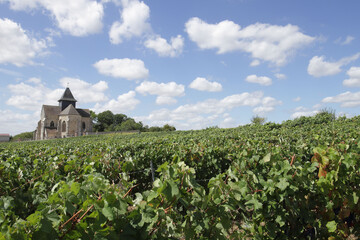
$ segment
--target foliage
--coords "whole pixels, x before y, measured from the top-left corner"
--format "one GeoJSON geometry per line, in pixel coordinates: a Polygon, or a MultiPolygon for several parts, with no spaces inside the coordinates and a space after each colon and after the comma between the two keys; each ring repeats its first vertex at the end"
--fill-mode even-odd
{"type": "Polygon", "coordinates": [[[266,119],[267,118],[262,117],[255,115],[257,116],[253,116],[251,119],[251,123],[257,125],[263,125],[265,123],[266,119]]]}
{"type": "Polygon", "coordinates": [[[360,235],[360,116],[349,119],[343,118],[330,121],[319,116],[301,118],[302,123],[297,119],[278,124],[248,125],[233,129],[214,128],[201,131],[162,132],[131,135],[119,135],[115,134],[31,142],[7,143],[0,145],[0,239],[302,239],[345,239],[360,235]],[[152,183],[152,170],[150,166],[154,166],[155,181],[152,183]]]}
{"type": "Polygon", "coordinates": [[[132,118],[127,117],[125,114],[114,114],[109,110],[96,114],[91,111],[91,116],[93,120],[94,126],[94,131],[104,132],[123,131],[129,131],[136,130],[144,132],[150,132],[171,131],[175,131],[176,129],[175,127],[168,124],[166,124],[162,127],[152,127],[144,126],[141,122],[137,122],[132,118]]]}
{"type": "Polygon", "coordinates": [[[32,140],[33,138],[33,132],[24,132],[19,134],[18,134],[12,137],[11,140],[12,141],[25,141],[32,140]]]}

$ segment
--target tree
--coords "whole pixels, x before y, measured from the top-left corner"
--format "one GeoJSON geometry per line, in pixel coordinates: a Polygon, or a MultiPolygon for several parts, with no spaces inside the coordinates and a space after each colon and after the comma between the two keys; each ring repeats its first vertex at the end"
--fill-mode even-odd
{"type": "Polygon", "coordinates": [[[114,129],[117,131],[123,131],[140,130],[138,131],[142,130],[143,126],[142,122],[138,122],[138,124],[134,119],[130,118],[122,122],[120,126],[119,125],[114,129]]]}
{"type": "Polygon", "coordinates": [[[163,131],[176,131],[176,128],[175,127],[168,124],[165,124],[163,127],[163,131]]]}
{"type": "Polygon", "coordinates": [[[265,123],[266,119],[266,118],[258,116],[258,115],[254,116],[253,116],[251,120],[252,124],[257,125],[263,125],[265,123]]]}
{"type": "Polygon", "coordinates": [[[33,138],[33,132],[24,132],[19,134],[18,134],[12,137],[11,140],[12,141],[23,141],[32,140],[33,138]]]}
{"type": "Polygon", "coordinates": [[[117,125],[122,125],[120,124],[128,119],[128,117],[124,114],[115,114],[114,117],[114,123],[112,124],[117,125]]]}
{"type": "Polygon", "coordinates": [[[97,121],[98,121],[94,128],[98,131],[112,131],[113,126],[112,125],[114,122],[114,114],[109,110],[102,112],[97,115],[97,121]]]}

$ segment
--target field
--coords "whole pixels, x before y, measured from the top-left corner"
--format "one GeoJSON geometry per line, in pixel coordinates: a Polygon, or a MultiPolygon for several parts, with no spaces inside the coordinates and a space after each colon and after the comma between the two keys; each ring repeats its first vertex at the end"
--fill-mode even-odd
{"type": "Polygon", "coordinates": [[[0,239],[225,239],[356,239],[360,234],[360,117],[332,119],[325,114],[312,117],[304,117],[280,124],[248,125],[232,129],[211,128],[199,131],[180,131],[169,133],[147,133],[128,135],[106,135],[21,143],[0,144],[0,239]]]}

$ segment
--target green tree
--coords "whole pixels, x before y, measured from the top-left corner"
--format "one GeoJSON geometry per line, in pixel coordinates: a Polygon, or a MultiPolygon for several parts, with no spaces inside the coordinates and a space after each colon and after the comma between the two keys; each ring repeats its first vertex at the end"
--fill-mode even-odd
{"type": "Polygon", "coordinates": [[[259,125],[263,125],[265,123],[266,119],[266,118],[258,116],[257,114],[255,117],[254,115],[251,119],[252,124],[259,125]]]}
{"type": "Polygon", "coordinates": [[[114,123],[115,127],[117,125],[122,125],[120,124],[128,119],[128,117],[124,114],[115,114],[114,117],[114,123]]]}
{"type": "Polygon", "coordinates": [[[18,134],[12,137],[11,140],[12,141],[23,141],[32,140],[33,138],[33,132],[24,132],[19,134],[18,134]]]}
{"type": "Polygon", "coordinates": [[[165,124],[163,127],[163,131],[176,131],[176,128],[175,127],[168,124],[165,124]]]}
{"type": "Polygon", "coordinates": [[[114,114],[109,110],[102,112],[97,115],[97,123],[94,128],[98,131],[111,131],[113,127],[114,119],[114,114]]]}
{"type": "Polygon", "coordinates": [[[138,124],[134,119],[130,118],[122,122],[120,126],[119,125],[114,129],[117,131],[123,131],[140,130],[138,131],[142,130],[143,126],[142,122],[138,122],[138,124]]]}

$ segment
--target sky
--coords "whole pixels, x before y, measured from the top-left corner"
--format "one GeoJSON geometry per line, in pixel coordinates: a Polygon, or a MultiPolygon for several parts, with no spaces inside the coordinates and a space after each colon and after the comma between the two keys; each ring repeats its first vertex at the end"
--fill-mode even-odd
{"type": "Polygon", "coordinates": [[[0,0],[0,133],[16,134],[35,130],[39,120],[42,105],[58,105],[57,101],[68,85],[77,101],[77,107],[90,109],[98,113],[109,110],[114,113],[123,113],[149,126],[174,125],[178,130],[199,129],[215,126],[226,128],[250,123],[253,116],[265,117],[267,121],[279,123],[302,116],[311,116],[324,109],[334,110],[338,116],[356,117],[360,111],[360,32],[358,28],[360,21],[360,0],[272,0],[152,0],[64,0],[60,1],[44,0],[0,0]]]}

